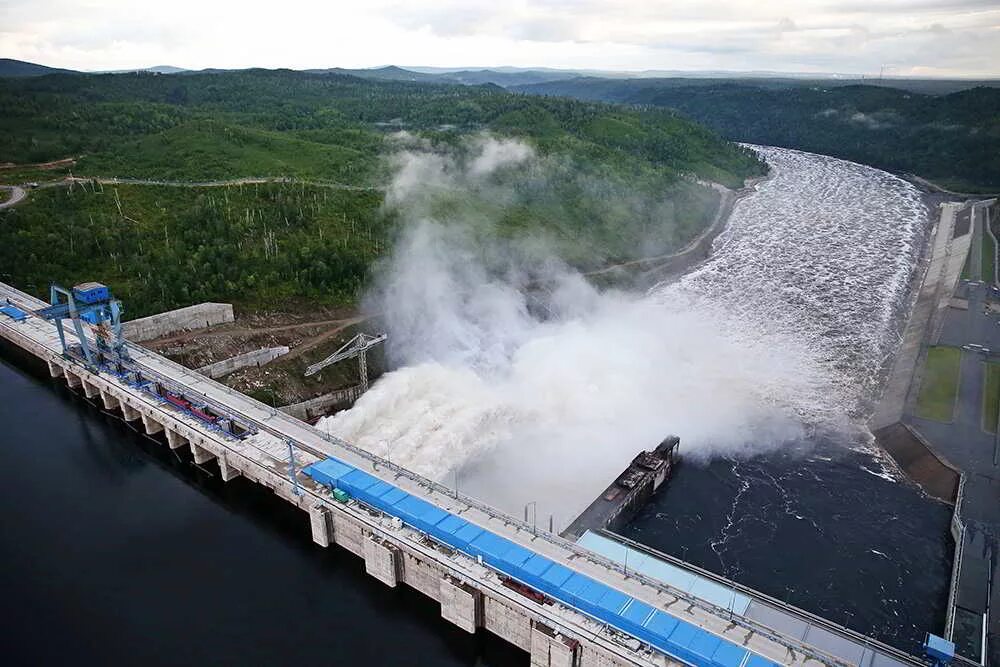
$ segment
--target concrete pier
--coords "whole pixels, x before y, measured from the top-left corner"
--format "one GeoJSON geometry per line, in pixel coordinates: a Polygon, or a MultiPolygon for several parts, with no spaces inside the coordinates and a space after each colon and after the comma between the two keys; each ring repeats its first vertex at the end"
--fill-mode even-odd
{"type": "Polygon", "coordinates": [[[374,535],[370,535],[363,541],[363,553],[366,573],[374,577],[388,586],[395,587],[399,579],[402,564],[399,549],[374,535]]]}
{"type": "Polygon", "coordinates": [[[146,414],[142,414],[141,416],[144,428],[147,435],[153,435],[161,432],[164,430],[163,425],[159,423],[152,417],[146,414]]]}
{"type": "Polygon", "coordinates": [[[104,391],[101,391],[100,394],[104,408],[110,411],[119,408],[119,402],[117,398],[113,395],[104,391]]]}
{"type": "Polygon", "coordinates": [[[467,632],[474,633],[481,624],[482,608],[482,595],[480,591],[470,585],[450,576],[446,576],[440,579],[440,592],[441,616],[467,632]]]}

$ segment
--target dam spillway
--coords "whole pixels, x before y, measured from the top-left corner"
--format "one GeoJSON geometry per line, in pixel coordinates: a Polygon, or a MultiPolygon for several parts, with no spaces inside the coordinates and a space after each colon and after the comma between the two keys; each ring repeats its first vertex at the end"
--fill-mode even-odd
{"type": "MultiPolygon", "coordinates": [[[[167,447],[189,449],[196,463],[217,466],[223,480],[240,476],[266,487],[308,515],[314,541],[321,546],[338,545],[363,558],[365,571],[391,587],[403,583],[440,602],[442,616],[471,633],[482,627],[531,653],[534,664],[575,666],[692,664],[725,667],[777,664],[877,665],[922,664],[920,660],[827,622],[797,613],[799,634],[766,623],[768,610],[795,615],[795,610],[760,599],[756,616],[743,616],[641,574],[628,571],[613,560],[529,526],[482,503],[353,447],[137,346],[128,346],[135,366],[151,378],[168,381],[204,398],[257,430],[251,436],[233,437],[145,390],[64,355],[52,324],[38,319],[0,316],[0,336],[45,362],[51,373],[130,421],[141,422],[147,434],[163,433],[167,447]]],[[[34,312],[48,305],[7,285],[0,285],[0,297],[23,312],[34,312]]]]}

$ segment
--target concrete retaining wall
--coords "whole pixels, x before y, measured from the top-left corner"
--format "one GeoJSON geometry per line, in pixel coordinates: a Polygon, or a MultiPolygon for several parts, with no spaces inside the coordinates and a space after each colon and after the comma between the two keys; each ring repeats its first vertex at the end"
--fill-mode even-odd
{"type": "Polygon", "coordinates": [[[123,323],[123,334],[126,339],[136,342],[154,339],[180,331],[198,329],[235,321],[232,304],[216,303],[202,303],[123,323]]]}
{"type": "Polygon", "coordinates": [[[280,346],[260,349],[238,355],[197,369],[198,372],[211,378],[218,378],[245,367],[254,366],[259,367],[289,352],[289,348],[285,346],[280,346]]]}
{"type": "Polygon", "coordinates": [[[350,405],[363,393],[360,385],[331,392],[302,402],[279,407],[281,411],[303,421],[308,421],[315,418],[327,415],[333,407],[340,405],[350,405]]]}

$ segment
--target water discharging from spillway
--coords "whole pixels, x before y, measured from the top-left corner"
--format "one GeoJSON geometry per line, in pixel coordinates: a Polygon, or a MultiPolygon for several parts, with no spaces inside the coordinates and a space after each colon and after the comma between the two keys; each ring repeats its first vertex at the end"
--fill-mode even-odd
{"type": "Polygon", "coordinates": [[[558,531],[609,483],[638,450],[651,448],[670,432],[682,437],[682,453],[687,458],[742,457],[808,443],[813,433],[849,431],[872,397],[888,357],[894,352],[929,214],[914,187],[880,170],[822,156],[768,147],[758,149],[772,168],[772,177],[735,205],[726,231],[715,241],[712,258],[683,278],[640,295],[596,291],[571,270],[555,269],[545,318],[536,317],[517,288],[476,267],[477,251],[459,234],[433,220],[416,220],[399,244],[382,305],[404,365],[380,379],[355,407],[321,423],[331,432],[430,477],[437,478],[518,515],[526,502],[536,501],[540,518],[553,514],[558,531]]]}

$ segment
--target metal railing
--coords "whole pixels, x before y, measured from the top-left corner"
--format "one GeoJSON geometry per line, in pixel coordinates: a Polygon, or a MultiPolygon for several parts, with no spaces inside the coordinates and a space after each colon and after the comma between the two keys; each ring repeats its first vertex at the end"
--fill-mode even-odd
{"type": "Polygon", "coordinates": [[[966,527],[961,518],[961,508],[964,495],[964,489],[966,481],[966,474],[961,475],[951,522],[951,532],[955,545],[952,573],[946,615],[946,620],[944,632],[944,638],[953,641],[955,615],[959,578],[964,552],[964,546],[966,527]]]}

